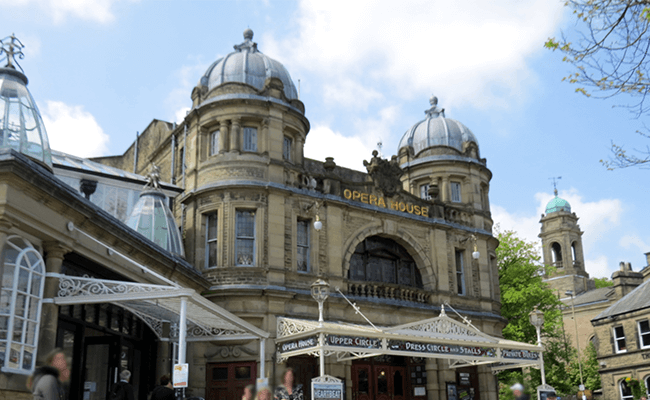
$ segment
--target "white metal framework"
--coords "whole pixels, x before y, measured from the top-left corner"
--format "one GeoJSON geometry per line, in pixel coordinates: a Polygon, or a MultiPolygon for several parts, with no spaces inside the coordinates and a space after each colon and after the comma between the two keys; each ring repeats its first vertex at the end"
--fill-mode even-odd
{"type": "Polygon", "coordinates": [[[338,361],[366,358],[382,355],[392,355],[447,359],[451,368],[473,365],[491,365],[493,371],[512,368],[531,367],[539,368],[541,363],[540,352],[544,349],[539,346],[496,338],[481,332],[466,320],[462,323],[447,316],[442,305],[440,315],[434,318],[394,327],[380,327],[376,328],[339,322],[322,322],[280,317],[277,323],[277,361],[281,362],[291,357],[306,354],[317,356],[321,354],[328,355],[336,354],[338,361]]]}

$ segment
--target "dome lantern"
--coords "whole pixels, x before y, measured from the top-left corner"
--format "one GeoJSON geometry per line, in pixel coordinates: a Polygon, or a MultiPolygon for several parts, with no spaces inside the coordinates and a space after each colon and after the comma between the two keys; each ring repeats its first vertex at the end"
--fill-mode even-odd
{"type": "Polygon", "coordinates": [[[170,209],[167,205],[167,197],[160,189],[159,183],[160,177],[160,172],[159,167],[153,165],[151,171],[147,176],[148,182],[126,223],[131,228],[166,250],[177,255],[184,256],[184,251],[180,233],[170,209]]]}
{"type": "Polygon", "coordinates": [[[0,62],[6,61],[6,65],[0,68],[0,148],[9,148],[26,155],[45,165],[51,170],[52,166],[51,153],[47,133],[39,111],[33,98],[27,87],[28,81],[15,57],[24,58],[22,51],[24,45],[13,35],[12,35],[0,40],[0,62]]]}

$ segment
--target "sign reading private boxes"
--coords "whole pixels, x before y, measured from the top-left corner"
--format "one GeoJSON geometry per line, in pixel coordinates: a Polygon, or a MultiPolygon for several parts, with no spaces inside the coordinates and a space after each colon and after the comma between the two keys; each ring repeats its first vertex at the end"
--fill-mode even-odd
{"type": "Polygon", "coordinates": [[[311,383],[312,387],[311,390],[312,396],[312,400],[343,400],[343,382],[337,379],[338,382],[328,381],[330,382],[318,382],[319,378],[314,378],[311,383]]]}

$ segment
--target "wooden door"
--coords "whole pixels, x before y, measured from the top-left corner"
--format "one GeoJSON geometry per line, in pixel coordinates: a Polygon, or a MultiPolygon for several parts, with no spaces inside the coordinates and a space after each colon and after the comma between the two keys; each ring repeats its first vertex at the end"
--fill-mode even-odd
{"type": "Polygon", "coordinates": [[[371,370],[370,365],[363,365],[353,364],[352,367],[353,391],[353,400],[373,400],[373,386],[371,378],[371,370]]]}
{"type": "Polygon", "coordinates": [[[207,391],[206,389],[207,400],[240,400],[243,394],[244,387],[249,384],[255,384],[257,368],[256,362],[243,362],[241,363],[208,363],[206,370],[207,374],[206,378],[207,384],[207,391]]]}
{"type": "Polygon", "coordinates": [[[407,397],[405,387],[406,382],[405,377],[405,367],[401,366],[395,366],[386,365],[382,366],[374,366],[374,382],[375,400],[405,400],[407,397]]]}

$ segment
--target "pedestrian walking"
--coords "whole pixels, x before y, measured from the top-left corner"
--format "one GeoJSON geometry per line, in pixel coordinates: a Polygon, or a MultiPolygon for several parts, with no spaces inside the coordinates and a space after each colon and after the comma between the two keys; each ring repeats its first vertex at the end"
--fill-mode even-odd
{"type": "Polygon", "coordinates": [[[175,394],[171,380],[170,375],[166,374],[160,378],[160,386],[157,386],[153,391],[150,400],[175,400],[175,394]]]}
{"type": "Polygon", "coordinates": [[[131,372],[127,370],[120,371],[120,381],[116,383],[112,386],[111,391],[109,396],[109,400],[135,400],[132,386],[129,382],[131,376],[131,372]]]}
{"type": "Polygon", "coordinates": [[[28,380],[28,387],[32,392],[34,400],[65,400],[67,396],[63,385],[63,381],[68,381],[70,374],[67,364],[65,354],[62,349],[56,347],[46,358],[46,365],[37,368],[32,376],[28,380]]]}

